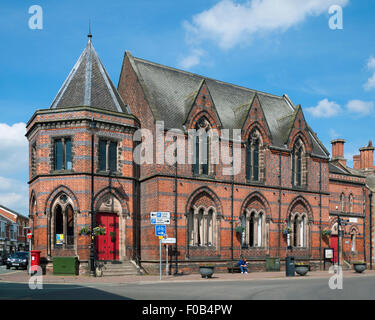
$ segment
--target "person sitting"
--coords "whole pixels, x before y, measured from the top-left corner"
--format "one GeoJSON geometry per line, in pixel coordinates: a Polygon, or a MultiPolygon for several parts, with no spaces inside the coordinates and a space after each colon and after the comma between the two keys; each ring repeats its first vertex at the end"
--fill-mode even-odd
{"type": "Polygon", "coordinates": [[[244,273],[242,274],[247,273],[245,274],[249,273],[247,271],[247,263],[246,258],[244,258],[242,257],[238,264],[240,267],[241,273],[244,273]]]}

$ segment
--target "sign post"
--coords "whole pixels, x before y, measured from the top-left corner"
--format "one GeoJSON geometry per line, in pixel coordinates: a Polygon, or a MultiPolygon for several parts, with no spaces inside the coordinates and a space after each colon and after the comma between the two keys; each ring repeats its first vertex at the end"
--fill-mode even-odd
{"type": "Polygon", "coordinates": [[[155,226],[155,230],[156,236],[160,237],[159,238],[159,244],[160,262],[160,281],[162,278],[162,252],[161,248],[162,240],[166,234],[166,226],[164,225],[157,225],[155,226]]]}

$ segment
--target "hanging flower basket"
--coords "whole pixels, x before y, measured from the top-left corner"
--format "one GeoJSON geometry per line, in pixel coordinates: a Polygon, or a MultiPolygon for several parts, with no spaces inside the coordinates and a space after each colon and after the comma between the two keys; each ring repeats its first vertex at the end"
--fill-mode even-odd
{"type": "Polygon", "coordinates": [[[90,229],[86,228],[87,227],[82,227],[80,231],[79,230],[79,235],[81,235],[85,236],[90,234],[90,229]]]}
{"type": "Polygon", "coordinates": [[[240,225],[239,225],[235,227],[235,232],[238,233],[243,233],[245,229],[245,228],[240,225]]]}
{"type": "Polygon", "coordinates": [[[106,231],[104,227],[98,226],[99,227],[95,227],[93,230],[93,233],[95,236],[104,235],[106,234],[106,231]]]}
{"type": "Polygon", "coordinates": [[[322,230],[322,236],[326,236],[331,235],[332,231],[329,229],[324,229],[326,230],[322,230]]]}
{"type": "Polygon", "coordinates": [[[283,229],[283,233],[284,235],[291,234],[292,233],[292,229],[289,227],[290,228],[285,228],[283,229]]]}

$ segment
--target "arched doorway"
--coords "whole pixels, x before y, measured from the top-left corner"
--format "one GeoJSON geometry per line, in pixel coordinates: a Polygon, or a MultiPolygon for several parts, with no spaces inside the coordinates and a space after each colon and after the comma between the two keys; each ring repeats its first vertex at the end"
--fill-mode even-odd
{"type": "Polygon", "coordinates": [[[120,201],[111,193],[107,193],[98,200],[95,211],[96,225],[105,228],[105,234],[96,236],[96,246],[97,260],[106,261],[125,260],[125,243],[126,236],[125,232],[126,218],[123,212],[120,201]]]}

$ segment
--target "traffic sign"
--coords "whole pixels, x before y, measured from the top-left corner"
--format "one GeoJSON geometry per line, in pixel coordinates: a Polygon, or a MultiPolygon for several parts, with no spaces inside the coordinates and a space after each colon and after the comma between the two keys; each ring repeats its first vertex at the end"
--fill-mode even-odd
{"type": "Polygon", "coordinates": [[[32,233],[27,233],[27,238],[30,240],[32,237],[32,233]]]}
{"type": "Polygon", "coordinates": [[[162,238],[162,243],[165,244],[172,244],[176,243],[176,238],[164,238],[163,240],[162,238]]]}
{"type": "Polygon", "coordinates": [[[155,232],[156,236],[165,236],[166,234],[166,226],[164,225],[156,225],[155,228],[155,232]]]}
{"type": "Polygon", "coordinates": [[[151,212],[150,215],[150,220],[151,224],[161,225],[170,224],[170,212],[151,212]]]}

